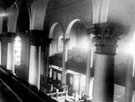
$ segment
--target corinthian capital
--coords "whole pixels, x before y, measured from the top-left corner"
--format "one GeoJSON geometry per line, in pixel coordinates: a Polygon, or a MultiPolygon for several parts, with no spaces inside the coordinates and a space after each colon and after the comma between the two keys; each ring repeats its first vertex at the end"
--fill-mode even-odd
{"type": "Polygon", "coordinates": [[[97,51],[96,49],[97,53],[108,54],[114,55],[116,50],[117,44],[117,40],[118,40],[120,35],[123,33],[124,33],[123,30],[122,26],[117,24],[111,23],[98,23],[100,24],[95,24],[94,27],[94,32],[93,32],[95,36],[94,39],[96,43],[97,51]]]}

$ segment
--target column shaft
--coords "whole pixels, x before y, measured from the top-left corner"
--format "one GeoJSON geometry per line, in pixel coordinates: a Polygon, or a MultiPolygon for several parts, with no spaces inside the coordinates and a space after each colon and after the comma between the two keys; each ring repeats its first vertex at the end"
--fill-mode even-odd
{"type": "Polygon", "coordinates": [[[39,89],[40,87],[40,70],[39,66],[40,64],[39,63],[40,59],[39,61],[40,57],[39,58],[40,53],[40,48],[37,46],[30,46],[30,57],[29,72],[29,83],[35,86],[39,89]]]}
{"type": "MultiPolygon", "coordinates": [[[[87,62],[86,71],[86,75],[85,88],[85,95],[89,97],[89,92],[90,82],[91,72],[91,68],[90,70],[91,66],[91,56],[92,48],[91,44],[92,46],[91,41],[89,41],[89,45],[90,45],[87,52],[87,62]]],[[[89,40],[91,40],[90,38],[89,40]]]]}
{"type": "Polygon", "coordinates": [[[7,69],[13,72],[14,74],[14,66],[15,68],[14,63],[14,44],[12,43],[8,43],[8,47],[7,58],[7,69]]]}
{"type": "Polygon", "coordinates": [[[1,62],[2,52],[2,42],[0,42],[0,64],[1,66],[1,62]]]}
{"type": "Polygon", "coordinates": [[[69,40],[65,38],[63,42],[63,52],[62,65],[62,84],[65,85],[66,85],[66,68],[67,54],[67,40],[69,40]]]}
{"type": "Polygon", "coordinates": [[[50,44],[52,40],[53,39],[48,38],[50,39],[46,40],[44,48],[44,56],[43,61],[44,59],[44,66],[43,64],[44,68],[44,72],[45,84],[47,85],[48,72],[49,66],[49,56],[50,48],[50,44]]]}
{"type": "Polygon", "coordinates": [[[134,61],[132,60],[134,60],[133,56],[128,56],[128,67],[126,73],[126,81],[125,88],[126,86],[125,93],[125,102],[132,102],[133,94],[133,75],[132,77],[133,73],[132,75],[133,71],[133,66],[134,68],[133,64],[134,66],[134,61]]]}
{"type": "Polygon", "coordinates": [[[30,54],[29,69],[29,83],[33,85],[34,86],[36,86],[39,91],[40,87],[40,77],[41,63],[41,37],[43,33],[42,31],[35,30],[31,30],[33,31],[30,31],[30,54]]]}
{"type": "Polygon", "coordinates": [[[93,102],[113,102],[114,85],[114,56],[108,55],[96,54],[95,70],[95,74],[94,76],[95,78],[94,83],[93,98],[93,102]]]}
{"type": "Polygon", "coordinates": [[[117,42],[118,39],[121,32],[121,26],[116,24],[110,23],[102,23],[100,24],[95,24],[94,27],[94,32],[95,36],[94,39],[96,43],[96,59],[95,64],[94,81],[93,98],[93,102],[113,102],[114,100],[114,67],[114,57],[116,52],[117,42]]]}
{"type": "Polygon", "coordinates": [[[7,66],[7,38],[4,36],[2,36],[2,44],[1,57],[1,65],[6,68],[7,66]]]}

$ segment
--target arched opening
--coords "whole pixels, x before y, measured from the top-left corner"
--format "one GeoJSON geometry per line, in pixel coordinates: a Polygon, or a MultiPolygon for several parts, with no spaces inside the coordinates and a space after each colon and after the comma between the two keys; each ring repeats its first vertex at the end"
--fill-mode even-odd
{"type": "MultiPolygon", "coordinates": [[[[53,54],[59,53],[59,47],[58,49],[59,44],[57,43],[61,40],[59,40],[62,35],[63,37],[63,33],[61,25],[57,23],[54,23],[51,28],[50,31],[49,39],[50,38],[54,39],[53,40],[50,47],[50,55],[55,55],[53,54]]],[[[62,51],[62,48],[61,49],[62,51]]],[[[61,52],[61,51],[60,50],[60,52],[61,52]]]]}
{"type": "Polygon", "coordinates": [[[49,34],[49,38],[52,38],[53,36],[53,32],[55,28],[58,24],[58,22],[55,23],[51,26],[49,34]]]}
{"type": "Polygon", "coordinates": [[[58,47],[57,45],[58,49],[57,47],[58,51],[58,52],[62,52],[63,50],[63,34],[61,34],[63,33],[59,34],[58,39],[58,47]]]}
{"type": "Polygon", "coordinates": [[[87,39],[87,34],[86,29],[84,25],[81,21],[82,20],[76,19],[72,21],[71,21],[68,26],[66,32],[66,37],[68,37],[70,39],[68,45],[68,49],[67,53],[68,57],[68,61],[66,63],[67,66],[66,67],[68,72],[67,77],[67,84],[69,88],[69,95],[70,95],[74,94],[71,92],[77,90],[76,94],[80,94],[84,92],[85,88],[85,77],[86,67],[81,65],[81,63],[86,64],[87,58],[87,54],[86,52],[88,44],[87,39]],[[68,83],[70,78],[74,78],[72,79],[76,81],[73,81],[72,84],[70,83],[68,83]],[[74,62],[74,67],[73,65],[74,62]]]}
{"type": "Polygon", "coordinates": [[[71,21],[68,26],[66,30],[66,37],[69,37],[70,33],[71,30],[73,25],[77,22],[80,22],[80,19],[75,19],[71,21]]]}
{"type": "Polygon", "coordinates": [[[68,45],[68,49],[76,48],[80,49],[80,50],[85,52],[87,49],[86,49],[88,45],[87,40],[86,42],[87,38],[87,31],[84,25],[80,20],[76,19],[72,21],[68,26],[66,32],[66,38],[67,36],[70,40],[68,45]]]}
{"type": "MultiPolygon", "coordinates": [[[[86,30],[84,23],[80,20],[78,19],[74,19],[76,20],[71,21],[68,26],[66,32],[66,37],[70,39],[68,43],[67,59],[68,59],[66,63],[66,68],[68,73],[67,76],[67,82],[69,90],[69,94],[71,91],[71,96],[72,94],[73,89],[74,91],[77,90],[77,93],[75,94],[82,95],[80,94],[85,93],[85,87],[86,73],[87,59],[88,61],[87,57],[90,50],[87,50],[90,48],[91,50],[90,45],[91,45],[89,39],[90,41],[90,35],[88,36],[87,32],[87,28],[86,30]],[[73,77],[74,80],[77,80],[73,82],[73,84],[68,83],[71,76],[72,77],[73,77]]],[[[92,86],[93,81],[90,81],[90,86],[92,86]]],[[[92,62],[93,64],[93,61],[92,62]]],[[[92,90],[92,87],[91,88],[92,90]]]]}
{"type": "Polygon", "coordinates": [[[52,86],[58,88],[60,88],[61,81],[62,75],[61,71],[62,67],[61,69],[62,65],[62,60],[63,44],[63,33],[61,25],[58,23],[54,23],[51,27],[50,29],[49,38],[52,38],[53,39],[50,46],[50,54],[49,61],[48,80],[49,78],[48,82],[51,83],[50,90],[51,91],[53,90],[52,86]]]}

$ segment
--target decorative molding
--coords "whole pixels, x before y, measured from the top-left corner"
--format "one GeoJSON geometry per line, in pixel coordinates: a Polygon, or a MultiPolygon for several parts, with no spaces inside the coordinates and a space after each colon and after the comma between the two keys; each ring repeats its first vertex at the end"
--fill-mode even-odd
{"type": "Polygon", "coordinates": [[[125,33],[125,31],[122,25],[111,23],[101,23],[97,24],[94,24],[93,28],[92,26],[91,29],[88,30],[88,34],[93,33],[95,35],[94,40],[96,42],[95,46],[96,44],[96,52],[99,53],[106,54],[115,55],[117,45],[117,41],[119,38],[119,36],[125,33]]]}
{"type": "Polygon", "coordinates": [[[10,43],[11,42],[12,43],[13,42],[15,37],[16,37],[16,33],[10,32],[6,32],[8,33],[1,34],[0,37],[0,41],[4,40],[2,41],[6,40],[10,43]]]}
{"type": "Polygon", "coordinates": [[[31,45],[40,46],[43,39],[42,36],[44,32],[39,30],[33,30],[29,31],[29,33],[30,41],[31,45]]]}

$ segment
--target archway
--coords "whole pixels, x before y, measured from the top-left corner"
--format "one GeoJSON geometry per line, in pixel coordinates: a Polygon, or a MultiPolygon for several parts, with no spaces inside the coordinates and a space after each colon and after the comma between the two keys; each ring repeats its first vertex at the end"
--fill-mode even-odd
{"type": "Polygon", "coordinates": [[[71,21],[68,26],[66,30],[66,34],[65,32],[66,36],[66,37],[70,37],[69,36],[71,29],[76,22],[80,22],[80,19],[75,19],[71,21]]]}
{"type": "Polygon", "coordinates": [[[65,38],[69,38],[70,40],[68,45],[68,49],[76,48],[80,48],[80,50],[86,50],[88,44],[86,43],[88,42],[85,42],[87,38],[87,31],[83,22],[79,19],[75,19],[71,21],[67,27],[66,32],[65,38]]]}
{"type": "Polygon", "coordinates": [[[50,45],[50,52],[49,63],[49,67],[48,72],[49,72],[48,74],[50,81],[54,83],[54,85],[58,85],[58,87],[61,83],[61,77],[62,79],[61,75],[61,71],[57,71],[60,69],[61,69],[62,65],[62,54],[63,48],[62,44],[61,46],[59,46],[60,44],[59,42],[63,43],[63,34],[62,25],[61,27],[60,23],[56,22],[57,23],[52,24],[51,28],[50,26],[49,38],[53,40],[52,41],[50,45]],[[60,49],[58,48],[61,47],[60,49]],[[56,59],[57,58],[59,59],[56,59]]]}
{"type": "Polygon", "coordinates": [[[61,35],[63,36],[62,26],[57,22],[55,23],[51,26],[49,34],[49,38],[53,39],[50,47],[50,56],[55,54],[59,52],[58,49],[58,40],[61,35]]]}
{"type": "Polygon", "coordinates": [[[52,25],[49,32],[49,38],[52,38],[53,36],[53,32],[55,28],[58,24],[58,22],[57,22],[53,24],[52,25]]]}
{"type": "MultiPolygon", "coordinates": [[[[79,19],[75,19],[71,21],[67,27],[66,31],[66,35],[65,38],[69,38],[70,39],[68,43],[67,54],[68,55],[67,58],[68,59],[66,63],[66,69],[67,69],[69,73],[68,74],[71,74],[75,77],[73,77],[76,82],[75,82],[71,85],[68,83],[67,83],[70,88],[68,88],[73,90],[71,91],[76,90],[78,90],[78,92],[77,92],[80,96],[80,94],[85,92],[85,90],[86,86],[84,86],[88,84],[84,83],[88,78],[87,78],[88,76],[86,72],[87,68],[87,63],[89,64],[87,55],[88,56],[89,56],[90,50],[87,49],[90,47],[89,39],[90,40],[87,33],[87,29],[85,28],[85,24],[79,19]],[[70,73],[71,72],[75,72],[73,73],[70,73]],[[73,65],[74,62],[74,67],[73,65]],[[73,74],[76,73],[78,74],[73,74]]],[[[70,77],[70,75],[66,76],[68,77],[70,77]]],[[[66,81],[70,82],[68,80],[66,81]]],[[[87,92],[89,90],[88,88],[87,92]]],[[[71,78],[67,78],[69,79],[71,78]]],[[[90,83],[89,81],[88,83],[90,83]]]]}

